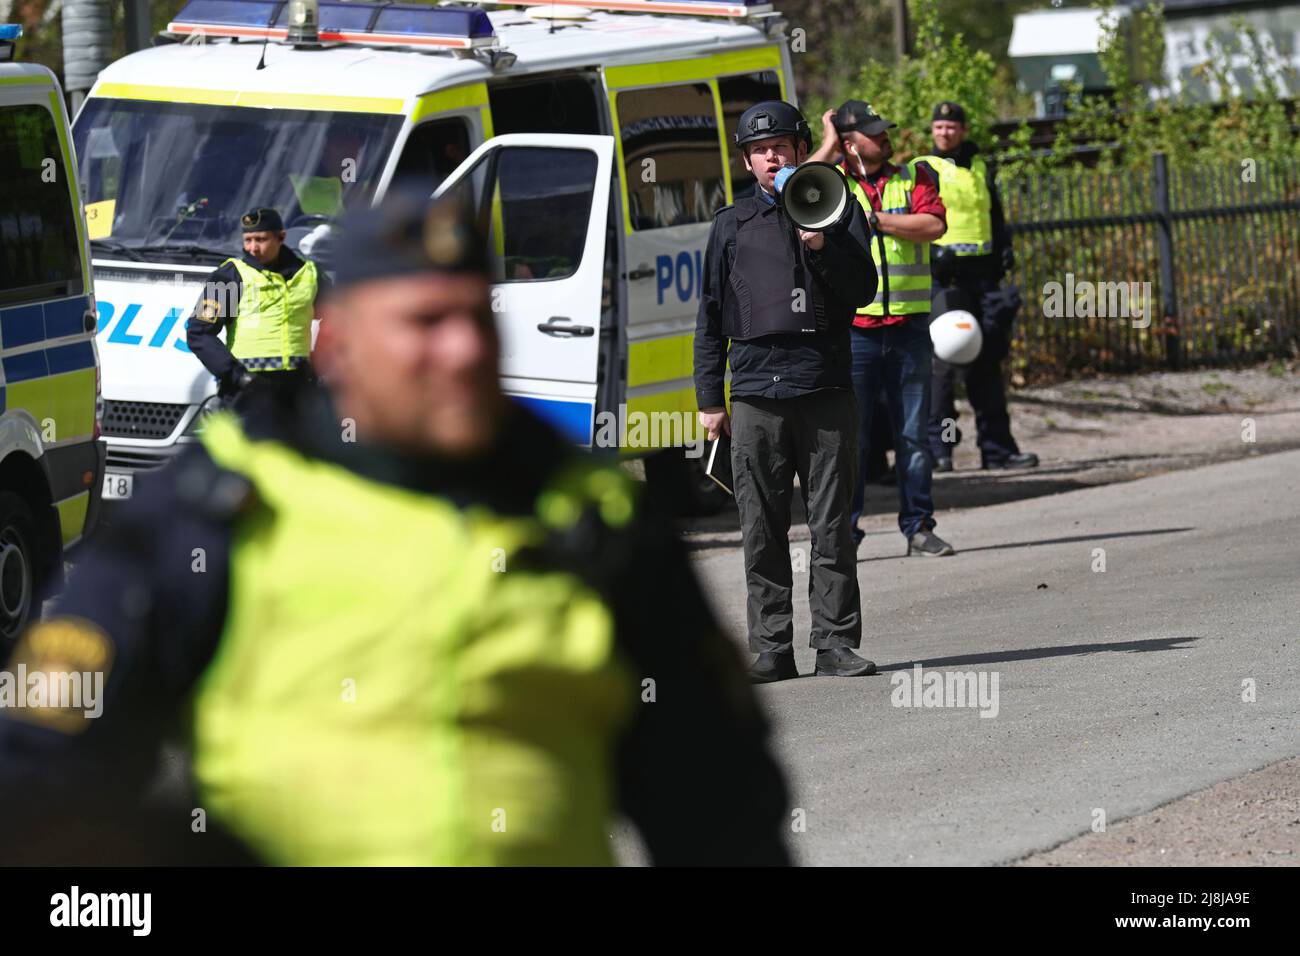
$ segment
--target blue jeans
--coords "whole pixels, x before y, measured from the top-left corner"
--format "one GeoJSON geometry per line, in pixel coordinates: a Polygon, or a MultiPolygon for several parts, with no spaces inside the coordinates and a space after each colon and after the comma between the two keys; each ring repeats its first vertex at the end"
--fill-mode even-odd
{"type": "Polygon", "coordinates": [[[859,479],[854,489],[851,523],[856,543],[865,535],[857,526],[864,505],[866,465],[876,397],[883,388],[894,434],[895,464],[900,503],[899,527],[906,538],[934,524],[931,490],[933,461],[928,446],[928,434],[932,356],[932,345],[925,316],[919,316],[897,325],[867,329],[854,326],[851,332],[853,385],[859,408],[859,435],[860,457],[859,479]]]}

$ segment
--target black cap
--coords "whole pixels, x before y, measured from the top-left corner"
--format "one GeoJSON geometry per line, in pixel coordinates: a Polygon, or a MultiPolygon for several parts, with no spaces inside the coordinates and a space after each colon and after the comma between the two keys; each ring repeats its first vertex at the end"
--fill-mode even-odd
{"type": "Polygon", "coordinates": [[[935,106],[931,121],[951,121],[966,124],[967,120],[966,113],[962,106],[952,101],[942,101],[935,106]]]}
{"type": "Polygon", "coordinates": [[[448,197],[430,201],[426,190],[399,187],[391,191],[379,205],[347,216],[341,224],[341,235],[330,257],[336,265],[333,288],[379,279],[432,272],[475,272],[487,275],[489,267],[486,243],[471,213],[460,200],[448,197]]]}
{"type": "Polygon", "coordinates": [[[873,136],[892,128],[896,128],[897,124],[888,121],[879,116],[869,104],[861,100],[848,100],[837,109],[833,118],[833,124],[838,132],[842,134],[856,131],[868,136],[873,136]]]}
{"type": "Polygon", "coordinates": [[[265,231],[274,232],[284,231],[283,221],[277,210],[267,207],[258,207],[244,214],[241,218],[241,228],[244,233],[265,231]]]}
{"type": "Polygon", "coordinates": [[[748,143],[781,135],[789,135],[803,141],[810,149],[812,144],[811,130],[801,112],[791,104],[777,100],[759,102],[745,110],[739,118],[735,138],[736,146],[743,146],[748,143]]]}

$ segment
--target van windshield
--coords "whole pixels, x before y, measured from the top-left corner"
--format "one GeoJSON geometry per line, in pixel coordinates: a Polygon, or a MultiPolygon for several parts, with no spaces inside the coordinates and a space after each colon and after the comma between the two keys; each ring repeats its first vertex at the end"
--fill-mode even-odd
{"type": "Polygon", "coordinates": [[[144,259],[207,259],[238,254],[241,248],[240,216],[254,207],[269,207],[281,212],[293,247],[352,206],[369,202],[402,122],[401,116],[253,108],[90,98],[75,121],[74,134],[90,234],[95,250],[144,259]]]}

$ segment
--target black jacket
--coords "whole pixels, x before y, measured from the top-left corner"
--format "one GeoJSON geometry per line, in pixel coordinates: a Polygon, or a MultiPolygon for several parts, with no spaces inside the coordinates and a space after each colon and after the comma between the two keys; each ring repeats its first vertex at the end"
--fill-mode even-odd
{"type": "MultiPolygon", "coordinates": [[[[78,735],[19,720],[0,708],[0,840],[9,862],[54,863],[55,849],[33,833],[68,842],[68,827],[80,827],[94,845],[66,847],[66,862],[154,863],[208,861],[212,852],[203,834],[188,841],[191,802],[184,804],[179,827],[141,826],[141,842],[131,842],[126,828],[157,766],[164,737],[184,722],[191,694],[220,647],[227,616],[232,540],[243,520],[265,520],[246,477],[222,469],[196,444],[163,470],[138,477],[137,493],[82,556],[52,617],[80,617],[101,629],[112,648],[101,717],[78,735]],[[205,556],[204,573],[194,573],[197,553],[205,556]]],[[[736,649],[718,626],[668,520],[645,509],[623,531],[604,534],[583,520],[569,533],[544,542],[527,560],[578,575],[603,596],[614,617],[616,641],[636,681],[636,713],[617,743],[613,766],[618,806],[637,827],[652,858],[659,864],[786,863],[787,790],[767,747],[767,726],[748,685],[736,649]],[[654,677],[658,697],[652,704],[640,701],[640,676],[654,677]]],[[[339,440],[338,418],[320,386],[300,381],[293,390],[253,392],[243,418],[250,438],[284,442],[310,458],[330,461],[368,479],[443,498],[459,509],[480,508],[503,514],[534,514],[539,492],[580,452],[515,404],[503,433],[488,452],[470,463],[405,456],[339,440]]]]}
{"type": "Polygon", "coordinates": [[[719,210],[712,225],[704,261],[701,297],[694,344],[694,376],[698,408],[723,407],[725,370],[730,361],[732,397],[790,398],[825,387],[851,387],[851,358],[849,332],[856,309],[875,297],[877,280],[875,268],[867,248],[867,226],[860,205],[854,202],[849,228],[837,233],[828,232],[822,251],[811,251],[800,241],[807,273],[825,299],[830,328],[824,332],[771,335],[749,340],[730,340],[723,330],[729,327],[726,312],[737,307],[730,280],[735,254],[738,220],[756,215],[785,217],[783,210],[759,197],[757,185],[752,193],[719,210]]]}
{"type": "MultiPolygon", "coordinates": [[[[220,380],[225,380],[237,364],[225,342],[217,334],[237,318],[242,291],[242,279],[234,263],[224,263],[205,279],[205,286],[187,323],[187,345],[208,371],[220,380]]],[[[269,270],[277,272],[288,281],[305,265],[305,260],[285,245],[269,270]]],[[[329,287],[328,277],[318,268],[318,297],[329,287]]],[[[257,270],[266,269],[254,258],[246,253],[239,257],[244,263],[257,270]]]]}

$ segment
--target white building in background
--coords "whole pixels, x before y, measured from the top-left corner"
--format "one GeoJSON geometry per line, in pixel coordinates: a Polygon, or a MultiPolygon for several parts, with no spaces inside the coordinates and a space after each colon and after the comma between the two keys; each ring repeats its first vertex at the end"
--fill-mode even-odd
{"type": "Polygon", "coordinates": [[[1196,67],[1208,60],[1213,45],[1232,41],[1237,35],[1236,21],[1240,21],[1255,32],[1266,53],[1272,75],[1283,96],[1300,96],[1300,2],[1245,3],[1220,1],[1215,3],[1166,0],[1166,75],[1172,93],[1185,92],[1199,99],[1219,99],[1254,89],[1259,82],[1250,53],[1235,53],[1231,58],[1230,89],[1221,89],[1218,83],[1208,83],[1196,74],[1196,67]]]}
{"type": "MultiPolygon", "coordinates": [[[[1211,59],[1214,47],[1234,44],[1245,36],[1237,24],[1255,32],[1264,51],[1268,69],[1283,96],[1300,96],[1300,0],[1164,0],[1166,26],[1164,76],[1153,79],[1153,96],[1186,94],[1197,100],[1216,100],[1257,88],[1260,82],[1250,51],[1231,54],[1227,86],[1198,75],[1198,67],[1211,59]]],[[[1108,84],[1097,52],[1109,17],[1127,24],[1133,11],[1144,6],[1147,0],[1123,0],[1105,11],[1083,6],[1052,8],[1017,15],[1008,52],[1022,87],[1033,94],[1039,116],[1055,112],[1061,85],[1075,82],[1091,93],[1105,90],[1108,84]]]]}

